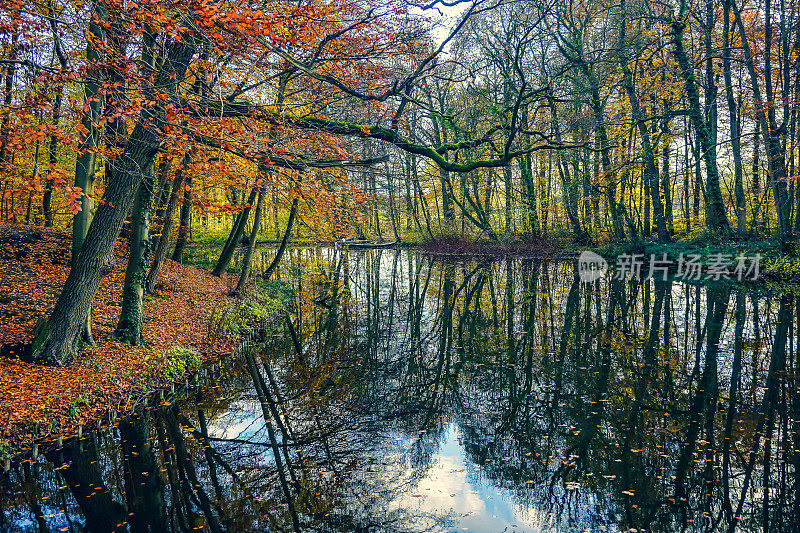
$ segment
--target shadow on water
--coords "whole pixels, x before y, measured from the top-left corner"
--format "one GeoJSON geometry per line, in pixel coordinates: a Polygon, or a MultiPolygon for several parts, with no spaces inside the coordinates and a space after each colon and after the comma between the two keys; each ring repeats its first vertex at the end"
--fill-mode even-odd
{"type": "Polygon", "coordinates": [[[661,280],[579,282],[573,264],[514,261],[440,263],[413,252],[375,251],[345,253],[320,248],[291,250],[279,278],[294,287],[295,307],[280,333],[232,361],[223,376],[215,376],[175,403],[152,406],[104,431],[91,433],[33,461],[15,462],[0,488],[3,531],[507,531],[795,531],[800,519],[800,444],[795,421],[800,419],[796,347],[800,300],[788,295],[747,293],[722,285],[699,286],[661,280]]]}

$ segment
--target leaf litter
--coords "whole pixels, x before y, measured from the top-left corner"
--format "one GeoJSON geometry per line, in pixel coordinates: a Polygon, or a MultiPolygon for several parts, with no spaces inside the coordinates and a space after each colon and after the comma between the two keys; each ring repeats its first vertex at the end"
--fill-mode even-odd
{"type": "Polygon", "coordinates": [[[146,346],[135,347],[113,340],[111,336],[119,316],[127,253],[127,239],[119,239],[115,251],[116,263],[112,272],[104,278],[93,302],[91,327],[98,346],[84,348],[72,363],[62,366],[46,366],[20,360],[18,356],[23,347],[32,341],[32,332],[39,318],[49,316],[69,272],[71,237],[68,231],[61,229],[0,225],[0,354],[0,451],[0,455],[6,456],[25,451],[35,442],[55,440],[60,433],[65,439],[75,434],[79,425],[90,425],[104,419],[113,411],[127,412],[152,391],[169,385],[169,380],[153,361],[158,352],[177,346],[196,350],[204,361],[215,360],[233,351],[230,340],[210,337],[210,318],[231,292],[230,280],[215,277],[202,270],[166,259],[156,295],[146,295],[143,328],[146,346]]]}

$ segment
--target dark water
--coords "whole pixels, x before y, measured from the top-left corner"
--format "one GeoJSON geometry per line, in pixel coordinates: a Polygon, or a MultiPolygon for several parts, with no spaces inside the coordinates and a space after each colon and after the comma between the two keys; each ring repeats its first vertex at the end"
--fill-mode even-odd
{"type": "Polygon", "coordinates": [[[280,278],[294,287],[296,306],[292,319],[303,354],[297,354],[285,323],[268,345],[243,354],[207,384],[192,389],[181,400],[152,407],[110,429],[45,454],[36,465],[15,462],[2,487],[2,529],[40,531],[514,531],[797,531],[800,523],[800,456],[796,420],[800,420],[796,345],[800,300],[794,296],[664,282],[601,281],[588,285],[577,281],[573,264],[513,261],[441,263],[414,253],[387,251],[343,253],[317,249],[293,250],[280,278]]]}

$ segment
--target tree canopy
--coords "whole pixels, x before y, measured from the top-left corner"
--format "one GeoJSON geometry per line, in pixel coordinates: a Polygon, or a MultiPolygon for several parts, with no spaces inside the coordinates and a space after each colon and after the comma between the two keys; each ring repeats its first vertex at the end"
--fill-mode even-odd
{"type": "Polygon", "coordinates": [[[0,216],[4,221],[73,226],[72,271],[50,319],[40,327],[32,354],[41,361],[62,362],[71,358],[82,342],[91,342],[90,304],[102,277],[112,268],[114,242],[128,223],[130,247],[122,314],[116,335],[127,342],[140,343],[143,292],[154,288],[173,232],[178,233],[173,259],[181,259],[192,217],[230,221],[230,235],[214,273],[223,272],[255,211],[256,238],[263,211],[273,210],[271,224],[284,249],[295,220],[319,240],[390,229],[397,240],[486,238],[497,241],[565,235],[585,244],[647,240],[663,242],[704,230],[725,238],[747,234],[776,235],[789,252],[800,224],[800,187],[796,187],[799,14],[796,5],[763,0],[648,1],[484,0],[442,2],[327,0],[281,1],[17,0],[0,2],[0,180],[0,216]]]}

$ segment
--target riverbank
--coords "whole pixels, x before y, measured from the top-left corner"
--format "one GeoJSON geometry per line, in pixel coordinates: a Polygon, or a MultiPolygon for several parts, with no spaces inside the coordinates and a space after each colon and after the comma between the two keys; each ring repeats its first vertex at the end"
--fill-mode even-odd
{"type": "Polygon", "coordinates": [[[39,318],[49,314],[68,275],[70,256],[70,235],[66,230],[18,226],[0,226],[0,344],[3,355],[0,359],[0,458],[27,451],[35,443],[73,436],[82,428],[92,426],[118,412],[128,412],[141,403],[154,391],[168,389],[172,383],[182,382],[201,367],[231,353],[238,338],[234,331],[220,320],[212,327],[212,317],[225,317],[231,305],[229,295],[237,280],[227,277],[217,278],[202,270],[167,260],[155,295],[146,295],[143,332],[147,347],[133,347],[113,340],[110,336],[118,319],[127,257],[126,242],[120,239],[115,252],[116,264],[113,272],[104,278],[93,304],[93,332],[98,346],[83,349],[75,361],[62,367],[45,366],[20,360],[18,356],[31,341],[33,328],[39,318]]]}
{"type": "Polygon", "coordinates": [[[637,243],[622,243],[603,246],[592,250],[604,256],[612,267],[622,255],[640,254],[646,268],[648,268],[651,256],[660,262],[666,257],[671,266],[670,272],[676,272],[680,261],[697,260],[705,269],[721,262],[727,262],[731,280],[751,285],[792,284],[800,284],[800,257],[783,253],[779,239],[745,238],[734,240],[721,240],[712,235],[706,234],[691,238],[687,238],[664,244],[644,241],[637,243]],[[741,281],[735,269],[739,261],[738,257],[747,268],[755,267],[753,271],[743,273],[741,281]]]}
{"type": "Polygon", "coordinates": [[[420,244],[406,245],[411,248],[416,249],[427,255],[446,258],[479,257],[511,257],[534,258],[544,260],[568,260],[576,258],[583,250],[570,240],[550,240],[543,238],[520,241],[506,242],[474,241],[455,239],[444,239],[420,244]]]}
{"type": "Polygon", "coordinates": [[[758,257],[758,271],[751,272],[740,281],[750,284],[800,284],[800,258],[782,253],[780,242],[776,239],[743,238],[739,240],[721,241],[710,235],[702,235],[697,237],[678,240],[665,244],[646,241],[607,244],[602,246],[582,246],[569,239],[540,239],[504,243],[497,242],[448,239],[404,246],[435,257],[459,259],[473,257],[513,257],[545,261],[558,260],[576,260],[582,251],[592,251],[604,257],[612,269],[620,257],[638,255],[643,265],[643,275],[647,275],[651,255],[661,261],[665,258],[671,265],[670,272],[675,275],[682,255],[685,261],[690,257],[696,258],[705,270],[717,261],[729,260],[730,277],[736,281],[737,275],[735,271],[738,256],[745,257],[748,269],[758,257]]]}

